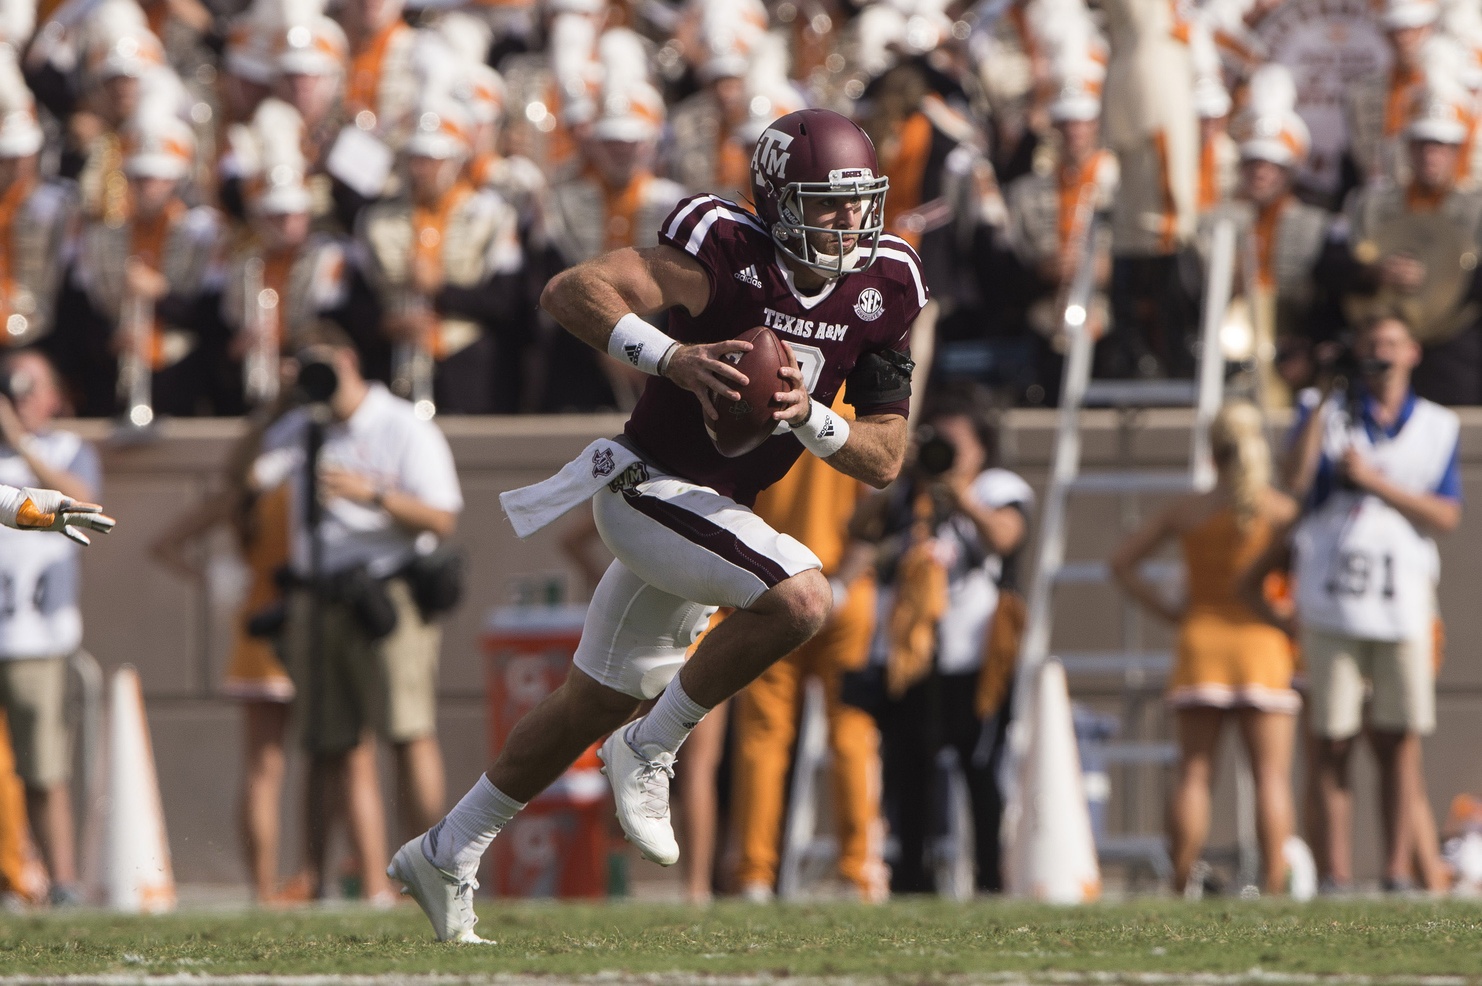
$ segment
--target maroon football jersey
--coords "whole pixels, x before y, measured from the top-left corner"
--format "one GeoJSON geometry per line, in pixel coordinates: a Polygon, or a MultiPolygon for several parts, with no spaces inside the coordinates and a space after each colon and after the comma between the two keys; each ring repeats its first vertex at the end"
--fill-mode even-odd
{"type": "MultiPolygon", "coordinates": [[[[768,232],[753,213],[731,202],[707,194],[681,200],[660,229],[660,241],[693,256],[708,272],[711,284],[709,304],[697,317],[678,307],[670,311],[669,334],[684,344],[712,343],[734,338],[757,326],[768,326],[792,347],[812,398],[830,407],[862,353],[891,349],[908,353],[910,328],[929,298],[917,255],[902,239],[883,234],[875,262],[866,270],[839,278],[813,297],[797,293],[768,232]]],[[[625,429],[626,436],[654,463],[677,477],[715,489],[749,507],[759,492],[782,478],[804,449],[792,434],[775,435],[746,455],[728,459],[718,452],[705,431],[703,410],[694,395],[663,378],[651,377],[625,429]]],[[[880,405],[857,405],[857,415],[907,414],[908,400],[880,405]]]]}

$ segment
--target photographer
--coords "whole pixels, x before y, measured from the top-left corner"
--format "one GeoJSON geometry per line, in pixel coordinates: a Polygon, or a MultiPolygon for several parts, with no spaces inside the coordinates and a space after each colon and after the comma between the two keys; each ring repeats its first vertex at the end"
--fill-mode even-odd
{"type": "MultiPolygon", "coordinates": [[[[336,326],[324,322],[304,332],[298,353],[300,390],[319,390],[310,406],[289,413],[267,433],[256,469],[257,486],[270,487],[275,477],[288,476],[293,496],[292,582],[284,638],[285,659],[298,687],[295,711],[320,782],[311,786],[309,852],[317,884],[323,881],[324,830],[331,806],[343,789],[350,756],[371,729],[395,749],[400,816],[407,830],[424,830],[440,817],[444,795],[441,753],[435,734],[435,698],[440,630],[432,618],[455,600],[434,598],[449,576],[424,549],[451,535],[463,503],[450,448],[437,426],[416,417],[412,404],[363,379],[352,341],[336,326]]],[[[367,817],[359,850],[371,900],[386,894],[384,831],[367,817]]],[[[359,799],[346,804],[349,811],[373,814],[359,799]]]]}
{"type": "MultiPolygon", "coordinates": [[[[32,828],[51,877],[53,904],[77,904],[74,822],[68,784],[71,763],[64,709],[67,659],[82,643],[82,622],[78,602],[77,545],[65,538],[36,536],[0,529],[0,700],[9,720],[18,772],[25,785],[27,810],[32,828]]],[[[95,450],[76,435],[51,427],[63,408],[63,399],[52,364],[36,350],[13,352],[0,363],[0,482],[18,487],[49,486],[78,501],[96,500],[102,473],[95,450]]]]}
{"type": "Polygon", "coordinates": [[[1015,559],[1026,538],[1034,494],[1020,476],[993,466],[997,438],[969,392],[947,396],[928,409],[916,437],[913,464],[904,479],[863,508],[855,523],[857,537],[878,544],[880,582],[894,598],[883,634],[886,641],[885,700],[879,712],[887,817],[901,849],[890,879],[892,893],[921,893],[933,890],[925,853],[932,808],[941,801],[934,791],[937,753],[947,745],[955,749],[967,783],[974,821],[978,890],[1000,891],[999,834],[1002,800],[994,775],[1002,725],[980,699],[993,666],[983,660],[999,603],[1015,585],[1015,559]]]}
{"type": "Polygon", "coordinates": [[[1306,393],[1288,466],[1289,488],[1306,506],[1294,536],[1296,605],[1305,666],[1317,788],[1319,867],[1327,885],[1340,890],[1351,884],[1351,795],[1348,761],[1361,726],[1366,682],[1370,685],[1369,734],[1380,765],[1388,885],[1400,885],[1409,870],[1405,818],[1423,793],[1419,739],[1435,730],[1433,641],[1439,561],[1433,535],[1453,531],[1461,520],[1457,415],[1412,393],[1409,379],[1422,354],[1406,322],[1388,314],[1363,325],[1354,343],[1354,379],[1345,391],[1328,382],[1322,394],[1306,393]]]}

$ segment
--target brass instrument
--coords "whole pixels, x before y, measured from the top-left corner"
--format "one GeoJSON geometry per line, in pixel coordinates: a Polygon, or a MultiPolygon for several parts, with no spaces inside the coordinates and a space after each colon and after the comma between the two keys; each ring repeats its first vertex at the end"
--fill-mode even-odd
{"type": "Polygon", "coordinates": [[[155,314],[152,300],[126,291],[121,304],[118,331],[121,345],[118,380],[118,394],[124,409],[125,426],[142,429],[148,427],[155,418],[152,400],[152,386],[153,364],[152,356],[155,314]]]}
{"type": "Polygon", "coordinates": [[[1449,341],[1477,316],[1477,306],[1472,302],[1463,303],[1478,261],[1478,246],[1442,212],[1402,215],[1379,226],[1371,235],[1354,246],[1354,256],[1362,263],[1373,264],[1388,256],[1403,255],[1419,261],[1426,270],[1424,283],[1412,293],[1383,286],[1371,297],[1351,297],[1345,303],[1345,313],[1355,322],[1385,312],[1398,312],[1411,326],[1417,341],[1427,346],[1449,341]]]}
{"type": "Polygon", "coordinates": [[[395,344],[392,355],[392,392],[413,402],[415,415],[423,420],[430,420],[436,413],[433,385],[435,367],[432,333],[437,332],[437,320],[427,299],[417,295],[410,310],[415,326],[415,336],[395,344]]]}
{"type": "MultiPolygon", "coordinates": [[[[1062,355],[1068,351],[1069,340],[1064,331],[1072,299],[1072,289],[1087,264],[1094,268],[1096,260],[1092,239],[1099,187],[1093,177],[1091,181],[1084,182],[1077,193],[1074,216],[1066,241],[1062,246],[1062,256],[1075,257],[1076,265],[1073,275],[1062,279],[1050,308],[1042,301],[1032,306],[1027,314],[1030,326],[1049,339],[1054,350],[1062,355]]],[[[1093,299],[1088,299],[1088,308],[1095,308],[1099,318],[1092,318],[1092,311],[1083,312],[1081,319],[1093,331],[1093,340],[1099,337],[1106,327],[1106,311],[1095,303],[1093,290],[1093,299]]]]}
{"type": "Polygon", "coordinates": [[[264,263],[260,257],[250,257],[245,264],[243,278],[243,316],[242,329],[247,335],[247,347],[243,361],[243,382],[245,399],[250,406],[269,403],[278,397],[280,352],[278,325],[280,298],[275,290],[264,286],[264,263]]]}

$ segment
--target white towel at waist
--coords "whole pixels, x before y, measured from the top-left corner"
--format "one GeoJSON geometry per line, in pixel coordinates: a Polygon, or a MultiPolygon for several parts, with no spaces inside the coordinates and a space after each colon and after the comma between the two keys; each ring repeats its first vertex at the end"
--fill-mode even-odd
{"type": "Polygon", "coordinates": [[[639,456],[612,439],[602,439],[593,442],[556,474],[541,482],[500,494],[500,501],[519,538],[526,538],[558,519],[573,508],[591,499],[601,488],[620,476],[631,466],[640,461],[639,456]]]}

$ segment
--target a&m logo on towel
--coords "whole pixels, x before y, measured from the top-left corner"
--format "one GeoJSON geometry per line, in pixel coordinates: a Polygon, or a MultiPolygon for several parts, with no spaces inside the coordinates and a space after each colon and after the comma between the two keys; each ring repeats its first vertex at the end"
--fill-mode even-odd
{"type": "Polygon", "coordinates": [[[594,478],[607,476],[611,475],[615,467],[615,459],[611,448],[605,446],[594,451],[592,458],[592,473],[594,478]]]}

